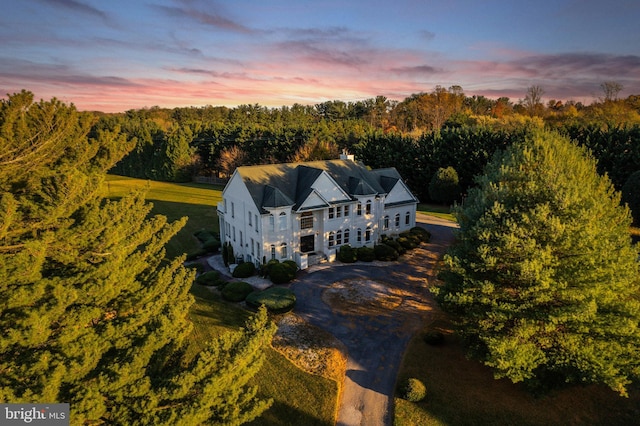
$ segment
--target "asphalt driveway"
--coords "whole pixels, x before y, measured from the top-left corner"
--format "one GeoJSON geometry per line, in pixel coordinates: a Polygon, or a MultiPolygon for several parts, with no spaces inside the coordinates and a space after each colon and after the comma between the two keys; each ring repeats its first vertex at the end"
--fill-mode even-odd
{"type": "Polygon", "coordinates": [[[291,287],[297,296],[296,313],[310,323],[331,333],[344,344],[348,352],[347,369],[337,421],[338,426],[366,425],[372,426],[393,424],[393,397],[397,374],[406,346],[413,335],[419,331],[435,306],[435,302],[427,288],[425,280],[431,272],[435,260],[453,240],[453,231],[456,225],[450,222],[418,213],[417,223],[431,232],[432,238],[426,249],[433,255],[407,262],[396,262],[380,264],[359,263],[348,265],[336,263],[329,266],[313,267],[301,275],[291,287]],[[393,309],[372,314],[336,310],[323,301],[323,294],[333,283],[351,279],[377,280],[403,294],[402,303],[393,309]]]}

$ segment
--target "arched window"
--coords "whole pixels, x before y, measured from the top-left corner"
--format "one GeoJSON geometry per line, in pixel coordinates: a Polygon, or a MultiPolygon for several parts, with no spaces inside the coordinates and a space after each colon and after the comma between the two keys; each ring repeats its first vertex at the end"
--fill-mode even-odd
{"type": "Polygon", "coordinates": [[[348,229],[344,230],[344,242],[345,244],[349,244],[349,235],[350,233],[348,229]]]}
{"type": "Polygon", "coordinates": [[[342,243],[342,231],[340,230],[338,230],[336,234],[336,245],[341,245],[342,243]]]}
{"type": "Polygon", "coordinates": [[[335,243],[335,237],[334,232],[329,232],[328,243],[329,247],[333,247],[335,243]]]}
{"type": "Polygon", "coordinates": [[[281,212],[279,216],[279,229],[282,230],[286,230],[287,228],[287,219],[286,214],[285,212],[281,212]]]}
{"type": "Polygon", "coordinates": [[[357,238],[356,240],[359,244],[362,240],[362,229],[358,228],[357,231],[357,238]]]}
{"type": "Polygon", "coordinates": [[[407,212],[405,218],[405,225],[410,225],[410,219],[411,217],[410,212],[407,212]]]}
{"type": "Polygon", "coordinates": [[[365,242],[370,242],[371,240],[371,227],[367,227],[366,229],[365,236],[365,242]]]}
{"type": "Polygon", "coordinates": [[[388,230],[389,228],[389,216],[385,216],[383,219],[383,228],[384,230],[388,230]]]}
{"type": "Polygon", "coordinates": [[[275,245],[272,244],[271,247],[271,259],[276,259],[276,252],[275,245]]]}
{"type": "Polygon", "coordinates": [[[371,200],[367,200],[366,202],[365,209],[365,213],[366,215],[370,215],[371,213],[372,205],[371,200]]]}
{"type": "Polygon", "coordinates": [[[271,231],[274,231],[275,229],[275,219],[273,214],[270,214],[269,217],[269,223],[271,231]]]}
{"type": "Polygon", "coordinates": [[[395,227],[399,227],[400,225],[400,215],[399,213],[395,215],[395,227]]]}
{"type": "Polygon", "coordinates": [[[287,245],[286,243],[282,243],[281,246],[281,258],[287,258],[287,245]]]}

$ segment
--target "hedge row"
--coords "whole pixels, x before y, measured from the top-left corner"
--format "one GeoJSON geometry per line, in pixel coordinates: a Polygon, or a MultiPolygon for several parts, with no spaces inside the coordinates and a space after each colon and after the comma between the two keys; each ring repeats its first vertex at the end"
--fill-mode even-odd
{"type": "Polygon", "coordinates": [[[430,242],[431,234],[426,229],[416,226],[408,231],[401,233],[395,240],[387,236],[382,236],[380,243],[375,245],[373,249],[367,247],[353,248],[349,244],[341,246],[337,254],[337,259],[344,263],[352,263],[358,260],[368,262],[375,260],[388,261],[394,261],[408,250],[418,247],[421,242],[430,242]]]}

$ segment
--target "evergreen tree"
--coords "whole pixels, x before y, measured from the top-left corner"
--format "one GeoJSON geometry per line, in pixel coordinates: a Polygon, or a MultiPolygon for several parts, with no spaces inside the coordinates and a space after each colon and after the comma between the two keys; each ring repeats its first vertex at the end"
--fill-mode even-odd
{"type": "Polygon", "coordinates": [[[151,208],[139,193],[114,202],[100,197],[105,172],[132,147],[118,133],[102,130],[87,138],[94,118],[56,100],[34,103],[32,94],[24,91],[0,102],[0,329],[0,402],[70,402],[72,424],[100,423],[129,425],[140,424],[236,424],[256,418],[269,404],[256,398],[256,390],[245,385],[261,366],[263,351],[274,331],[263,310],[250,320],[244,330],[224,336],[190,360],[184,356],[186,339],[192,329],[186,315],[193,300],[188,291],[194,276],[182,266],[182,259],[165,260],[163,245],[184,225],[185,219],[169,224],[163,216],[148,217],[151,208]]]}
{"type": "Polygon", "coordinates": [[[464,207],[457,212],[460,228],[458,239],[445,258],[444,285],[435,290],[439,301],[446,309],[459,315],[461,332],[469,346],[471,353],[493,368],[497,377],[507,377],[515,382],[524,381],[534,386],[550,387],[563,382],[603,383],[625,396],[627,385],[640,375],[640,289],[638,248],[631,245],[629,233],[630,218],[629,209],[620,206],[620,197],[607,178],[597,174],[595,161],[587,152],[555,134],[537,133],[523,143],[516,143],[494,158],[478,181],[479,187],[471,190],[464,207]]]}
{"type": "Polygon", "coordinates": [[[429,184],[429,195],[432,201],[448,205],[450,205],[460,197],[460,190],[458,174],[453,167],[449,167],[445,168],[439,168],[432,178],[429,184]]]}

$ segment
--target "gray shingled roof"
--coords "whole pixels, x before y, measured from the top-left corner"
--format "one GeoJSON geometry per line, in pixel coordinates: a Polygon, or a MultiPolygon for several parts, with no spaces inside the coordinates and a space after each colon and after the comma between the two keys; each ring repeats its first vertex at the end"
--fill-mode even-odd
{"type": "Polygon", "coordinates": [[[386,194],[401,177],[395,168],[370,170],[361,163],[348,160],[329,160],[300,163],[291,163],[268,165],[247,166],[239,167],[237,171],[247,187],[256,205],[262,212],[266,212],[265,208],[288,206],[298,208],[311,192],[310,187],[322,172],[326,171],[333,180],[348,194],[353,198],[357,195],[369,195],[386,194]]]}

